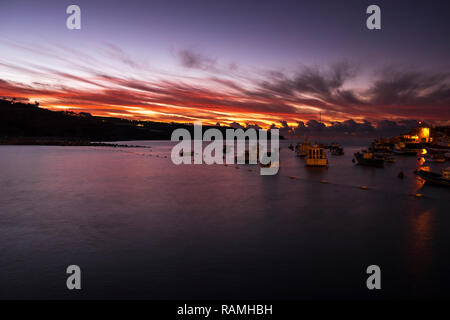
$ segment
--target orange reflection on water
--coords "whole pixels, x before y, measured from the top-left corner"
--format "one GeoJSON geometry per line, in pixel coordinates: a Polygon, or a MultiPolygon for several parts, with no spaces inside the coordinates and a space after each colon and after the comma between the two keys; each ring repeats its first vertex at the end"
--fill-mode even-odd
{"type": "Polygon", "coordinates": [[[411,270],[412,273],[422,275],[427,273],[429,268],[432,257],[431,242],[432,244],[432,214],[431,210],[427,210],[417,215],[412,215],[410,221],[410,234],[408,244],[410,255],[409,253],[409,258],[411,270]]]}

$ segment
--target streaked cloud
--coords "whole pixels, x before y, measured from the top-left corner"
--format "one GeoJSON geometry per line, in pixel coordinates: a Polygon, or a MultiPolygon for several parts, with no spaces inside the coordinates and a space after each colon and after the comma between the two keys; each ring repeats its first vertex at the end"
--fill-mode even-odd
{"type": "Polygon", "coordinates": [[[247,124],[269,127],[274,123],[283,129],[295,134],[307,130],[317,130],[319,114],[333,132],[365,132],[377,127],[376,123],[387,124],[382,121],[398,121],[420,119],[431,121],[449,120],[450,94],[449,73],[414,70],[396,67],[374,72],[369,79],[361,80],[361,70],[348,61],[336,63],[326,66],[305,66],[293,68],[293,71],[235,68],[222,67],[217,60],[193,50],[181,50],[174,65],[181,64],[183,68],[196,70],[195,75],[189,72],[145,69],[142,63],[120,48],[111,44],[104,44],[104,59],[98,55],[92,58],[88,52],[68,52],[64,47],[34,48],[28,45],[2,43],[2,45],[27,53],[35,58],[32,62],[20,57],[11,61],[0,60],[0,96],[12,96],[37,100],[46,108],[69,108],[109,116],[121,114],[134,118],[162,121],[191,122],[198,120],[211,124],[247,124]],[[298,123],[297,127],[287,124],[298,123]],[[50,66],[48,61],[56,62],[50,66]]]}

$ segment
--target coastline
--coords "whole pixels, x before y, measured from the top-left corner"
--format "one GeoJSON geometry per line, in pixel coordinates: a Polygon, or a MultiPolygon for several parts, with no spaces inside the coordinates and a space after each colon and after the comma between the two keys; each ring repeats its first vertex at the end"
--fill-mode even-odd
{"type": "Polygon", "coordinates": [[[43,138],[23,137],[11,137],[7,138],[0,138],[0,145],[30,145],[51,146],[81,146],[110,147],[133,148],[152,148],[147,146],[137,145],[122,144],[102,142],[94,142],[86,140],[74,139],[43,138]]]}

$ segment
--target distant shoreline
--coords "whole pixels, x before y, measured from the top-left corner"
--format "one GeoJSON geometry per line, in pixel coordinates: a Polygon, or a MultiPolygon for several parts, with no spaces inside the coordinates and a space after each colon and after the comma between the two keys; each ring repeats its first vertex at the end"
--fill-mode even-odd
{"type": "Polygon", "coordinates": [[[110,147],[133,148],[151,148],[147,146],[137,145],[122,144],[103,142],[93,142],[84,140],[74,139],[43,138],[14,137],[9,137],[5,138],[0,138],[0,145],[6,145],[37,146],[82,146],[105,147],[110,147]]]}

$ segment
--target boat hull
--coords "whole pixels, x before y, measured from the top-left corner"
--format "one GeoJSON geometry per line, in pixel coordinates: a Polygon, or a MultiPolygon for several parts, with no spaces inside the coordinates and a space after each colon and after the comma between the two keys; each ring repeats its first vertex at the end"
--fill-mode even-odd
{"type": "Polygon", "coordinates": [[[417,174],[428,183],[430,184],[448,187],[450,187],[450,179],[448,179],[444,178],[441,174],[420,170],[417,174]]]}
{"type": "Polygon", "coordinates": [[[378,158],[372,159],[365,159],[362,154],[359,153],[355,153],[354,155],[357,161],[358,166],[359,165],[375,167],[383,167],[384,165],[384,159],[376,159],[378,158]]]}
{"type": "Polygon", "coordinates": [[[328,162],[327,159],[307,159],[305,165],[311,167],[326,167],[328,166],[328,162]]]}

